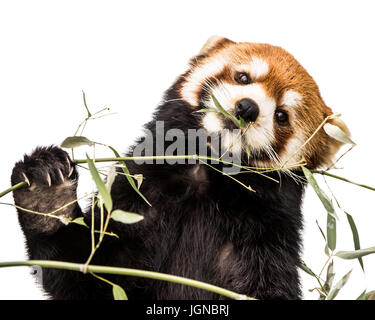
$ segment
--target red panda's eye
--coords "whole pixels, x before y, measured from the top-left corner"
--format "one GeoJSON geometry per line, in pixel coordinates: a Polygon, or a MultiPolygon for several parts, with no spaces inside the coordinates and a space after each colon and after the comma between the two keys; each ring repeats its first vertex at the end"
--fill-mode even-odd
{"type": "Polygon", "coordinates": [[[288,122],[288,114],[284,111],[280,110],[276,110],[275,115],[276,121],[281,125],[286,125],[288,122]]]}
{"type": "Polygon", "coordinates": [[[238,83],[243,84],[249,84],[251,80],[250,79],[249,75],[246,73],[242,72],[235,74],[235,79],[238,83]]]}

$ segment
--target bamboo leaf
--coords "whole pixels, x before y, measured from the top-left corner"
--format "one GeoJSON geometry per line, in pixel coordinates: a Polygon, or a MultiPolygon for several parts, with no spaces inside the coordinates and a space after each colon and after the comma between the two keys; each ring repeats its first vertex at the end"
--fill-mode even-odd
{"type": "Polygon", "coordinates": [[[235,117],[227,112],[220,104],[214,95],[211,92],[211,97],[216,107],[219,111],[221,113],[226,117],[230,119],[237,127],[241,128],[241,124],[239,120],[235,117]]]}
{"type": "Polygon", "coordinates": [[[330,250],[333,251],[335,250],[336,246],[336,220],[333,216],[328,213],[327,216],[327,244],[330,250]]]}
{"type": "Polygon", "coordinates": [[[328,123],[326,123],[323,127],[324,130],[328,135],[341,142],[353,145],[356,145],[346,134],[345,132],[341,130],[338,126],[328,123]]]}
{"type": "Polygon", "coordinates": [[[303,262],[300,263],[300,268],[305,272],[310,275],[314,277],[316,277],[315,273],[303,262]]]}
{"type": "Polygon", "coordinates": [[[327,296],[326,300],[332,300],[336,297],[339,292],[347,282],[349,278],[352,271],[351,269],[350,271],[341,278],[332,289],[327,296]]]}
{"type": "Polygon", "coordinates": [[[375,253],[375,247],[368,247],[370,248],[356,250],[354,251],[340,251],[335,254],[335,256],[336,256],[343,259],[357,259],[364,256],[375,253]]]}
{"type": "Polygon", "coordinates": [[[114,166],[111,166],[111,168],[107,176],[106,185],[107,188],[110,193],[112,188],[113,183],[115,180],[117,174],[116,169],[114,166]]]}
{"type": "Polygon", "coordinates": [[[114,300],[128,300],[128,298],[125,292],[121,287],[117,285],[113,285],[113,291],[112,289],[114,300]]]}
{"type": "Polygon", "coordinates": [[[326,118],[331,119],[342,117],[341,116],[343,115],[341,113],[335,112],[337,113],[332,114],[326,118]]]}
{"type": "Polygon", "coordinates": [[[330,291],[333,281],[334,277],[335,277],[333,259],[328,266],[327,269],[326,280],[324,285],[324,289],[328,292],[330,291]]]}
{"type": "MultiPolygon", "coordinates": [[[[136,185],[133,178],[130,173],[126,165],[125,161],[118,161],[121,163],[123,172],[124,172],[125,176],[132,187],[142,198],[149,206],[153,206],[151,204],[146,198],[139,190],[136,185]]],[[[112,147],[110,146],[108,146],[114,153],[116,157],[120,157],[119,153],[112,147]]]]}
{"type": "Polygon", "coordinates": [[[85,93],[82,89],[83,99],[84,105],[88,114],[89,119],[92,115],[89,110],[87,105],[85,93]]]}
{"type": "MultiPolygon", "coordinates": [[[[360,248],[360,243],[358,231],[356,225],[352,216],[346,212],[344,211],[347,217],[352,233],[354,245],[355,250],[359,250],[360,248]]],[[[364,267],[362,257],[359,257],[358,260],[360,264],[363,271],[364,271],[364,267]]]]}
{"type": "Polygon", "coordinates": [[[141,174],[137,174],[133,175],[134,178],[137,182],[137,187],[139,190],[141,186],[143,181],[143,175],[141,174]]]}
{"type": "Polygon", "coordinates": [[[112,211],[112,199],[109,191],[103,181],[100,177],[98,172],[93,162],[89,157],[86,153],[86,155],[87,161],[91,175],[97,187],[99,194],[101,197],[106,208],[109,213],[112,211]]]}
{"type": "MultiPolygon", "coordinates": [[[[319,283],[320,284],[319,278],[306,264],[302,261],[301,263],[300,261],[299,267],[305,272],[316,279],[319,283]]],[[[324,300],[326,296],[326,294],[322,291],[323,287],[321,288],[317,288],[309,289],[310,292],[312,292],[315,290],[317,290],[318,291],[320,295],[319,300],[324,300]]]]}
{"type": "Polygon", "coordinates": [[[63,148],[73,148],[78,147],[83,145],[87,145],[90,146],[94,145],[94,142],[90,140],[83,136],[70,136],[72,137],[67,137],[61,144],[60,146],[63,148]]]}
{"type": "Polygon", "coordinates": [[[361,294],[356,300],[366,300],[366,290],[364,290],[361,294]]]}
{"type": "Polygon", "coordinates": [[[318,220],[315,220],[316,223],[318,227],[321,234],[325,241],[327,241],[326,238],[326,237],[322,229],[319,224],[318,220]]]}
{"type": "Polygon", "coordinates": [[[211,92],[211,98],[212,98],[215,105],[219,112],[225,115],[231,116],[221,105],[213,94],[211,92]]]}
{"type": "Polygon", "coordinates": [[[302,165],[302,169],[305,176],[307,180],[314,190],[318,196],[321,201],[327,212],[335,218],[337,218],[332,202],[330,201],[328,197],[324,192],[318,185],[310,170],[303,166],[302,165]]]}
{"type": "Polygon", "coordinates": [[[71,219],[63,215],[59,215],[61,216],[58,216],[58,219],[65,225],[67,225],[73,221],[69,220],[71,219]]]}
{"type": "Polygon", "coordinates": [[[328,249],[328,244],[326,243],[324,250],[325,255],[328,257],[330,256],[329,247],[328,249]]]}
{"type": "Polygon", "coordinates": [[[125,224],[132,224],[140,221],[143,220],[144,217],[141,215],[135,213],[123,211],[124,210],[122,210],[117,209],[112,212],[111,217],[113,220],[124,223],[125,224]]]}
{"type": "Polygon", "coordinates": [[[88,228],[89,228],[87,224],[84,222],[84,218],[83,217],[79,217],[71,221],[71,223],[74,223],[82,225],[88,228]]]}
{"type": "Polygon", "coordinates": [[[314,190],[325,208],[327,212],[327,244],[329,248],[333,251],[336,247],[336,220],[337,216],[334,209],[333,204],[324,192],[318,185],[310,170],[303,166],[302,165],[302,169],[307,180],[314,190]]]}
{"type": "Polygon", "coordinates": [[[204,108],[205,109],[201,109],[194,112],[199,113],[212,113],[210,112],[218,113],[218,111],[210,109],[204,108]]]}

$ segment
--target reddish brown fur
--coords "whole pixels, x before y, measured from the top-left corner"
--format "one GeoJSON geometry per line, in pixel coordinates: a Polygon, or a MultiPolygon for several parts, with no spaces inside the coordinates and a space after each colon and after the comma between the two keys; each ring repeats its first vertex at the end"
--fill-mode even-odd
{"type": "MultiPolygon", "coordinates": [[[[299,93],[302,98],[302,103],[296,108],[295,117],[292,127],[275,127],[275,135],[277,139],[273,146],[277,153],[282,156],[287,142],[297,130],[303,133],[305,140],[310,137],[327,116],[332,115],[332,110],[326,106],[320,94],[319,88],[313,79],[294,57],[283,49],[279,47],[266,44],[248,43],[236,43],[222,37],[214,42],[209,40],[196,58],[191,60],[191,68],[184,76],[188,76],[192,71],[202,66],[210,59],[222,54],[230,58],[231,64],[224,67],[223,71],[217,74],[213,74],[208,80],[215,83],[215,78],[228,83],[235,84],[234,77],[234,66],[241,64],[249,64],[253,57],[259,57],[266,61],[269,67],[268,73],[255,81],[261,84],[269,96],[274,98],[278,106],[281,106],[281,101],[285,92],[290,89],[299,93]]],[[[305,147],[303,153],[308,167],[313,168],[329,164],[341,144],[329,137],[323,130],[319,130],[305,147]]],[[[339,126],[345,132],[349,132],[344,123],[336,119],[331,119],[331,123],[339,126]]],[[[198,97],[202,92],[202,88],[196,93],[198,97]]]]}

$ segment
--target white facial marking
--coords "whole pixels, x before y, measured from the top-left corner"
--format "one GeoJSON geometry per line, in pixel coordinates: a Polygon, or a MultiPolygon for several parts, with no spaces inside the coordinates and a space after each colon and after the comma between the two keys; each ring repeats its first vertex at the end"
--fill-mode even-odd
{"type": "Polygon", "coordinates": [[[301,159],[304,150],[306,149],[298,151],[305,141],[304,135],[300,132],[296,131],[298,132],[295,132],[292,138],[288,139],[288,141],[285,147],[283,154],[280,159],[281,163],[286,165],[287,166],[293,165],[299,162],[301,159]]]}
{"type": "Polygon", "coordinates": [[[268,73],[269,69],[268,63],[264,60],[260,58],[254,57],[250,63],[249,71],[251,78],[253,81],[256,80],[265,75],[268,73]]]}
{"type": "MultiPolygon", "coordinates": [[[[276,105],[275,101],[267,95],[261,84],[253,84],[244,86],[238,85],[233,85],[225,83],[222,83],[211,90],[214,95],[225,110],[232,114],[235,112],[235,103],[243,98],[250,98],[258,104],[259,108],[259,114],[255,123],[246,131],[245,138],[248,145],[253,149],[261,149],[270,148],[274,140],[273,122],[276,105]]],[[[209,100],[204,102],[207,108],[215,108],[211,97],[209,100]]],[[[214,115],[214,113],[208,113],[214,115]]]]}
{"type": "Polygon", "coordinates": [[[191,73],[187,77],[181,89],[181,95],[183,99],[193,106],[197,106],[199,103],[197,93],[206,79],[215,75],[221,72],[228,61],[227,57],[223,55],[217,55],[212,58],[204,64],[193,69],[191,73]]]}
{"type": "Polygon", "coordinates": [[[281,102],[282,105],[288,107],[293,107],[297,106],[301,103],[302,99],[301,95],[297,92],[293,90],[289,90],[287,91],[286,91],[283,98],[281,102]]]}
{"type": "Polygon", "coordinates": [[[203,117],[202,124],[203,122],[203,127],[210,133],[214,132],[218,132],[222,130],[223,129],[223,125],[222,122],[218,116],[214,113],[208,113],[203,117]]]}
{"type": "MultiPolygon", "coordinates": [[[[280,163],[287,165],[285,166],[297,164],[301,159],[303,152],[309,146],[305,146],[304,150],[299,150],[301,146],[302,146],[306,139],[302,131],[296,131],[291,138],[289,138],[285,146],[285,149],[282,154],[280,158],[280,163]]],[[[297,107],[301,104],[302,100],[302,96],[297,92],[291,89],[284,93],[283,99],[281,101],[281,105],[286,107],[293,108],[297,107]]],[[[289,112],[292,122],[296,122],[295,118],[293,121],[294,115],[294,111],[289,112]]]]}
{"type": "Polygon", "coordinates": [[[229,130],[225,130],[223,133],[222,140],[223,145],[225,149],[223,152],[227,152],[225,151],[227,150],[232,152],[232,154],[239,155],[241,154],[241,148],[242,150],[241,141],[241,134],[236,134],[233,132],[229,130]]]}
{"type": "Polygon", "coordinates": [[[249,73],[252,81],[255,81],[268,73],[269,69],[268,63],[264,60],[260,58],[254,57],[250,63],[248,64],[242,64],[236,67],[236,70],[239,72],[243,71],[249,73]]]}

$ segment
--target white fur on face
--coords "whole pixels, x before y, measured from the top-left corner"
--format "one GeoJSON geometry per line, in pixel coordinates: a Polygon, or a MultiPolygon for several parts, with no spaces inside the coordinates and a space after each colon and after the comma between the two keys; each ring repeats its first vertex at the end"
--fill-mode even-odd
{"type": "Polygon", "coordinates": [[[209,133],[218,132],[224,129],[223,124],[219,117],[215,113],[211,112],[213,113],[206,113],[202,120],[203,126],[209,133]]]}
{"type": "MultiPolygon", "coordinates": [[[[298,163],[301,159],[304,150],[299,150],[305,141],[304,134],[300,131],[296,131],[292,137],[288,140],[285,146],[285,149],[280,159],[281,164],[288,166],[298,163]]],[[[301,95],[297,92],[291,89],[286,91],[281,101],[281,105],[288,108],[292,108],[289,112],[291,122],[295,121],[294,116],[295,108],[301,105],[302,101],[301,95]]]]}
{"type": "Polygon", "coordinates": [[[241,133],[237,134],[229,130],[225,130],[225,131],[222,137],[222,142],[225,149],[224,152],[228,149],[232,154],[240,156],[242,148],[241,143],[241,133]]]}
{"type": "Polygon", "coordinates": [[[283,98],[281,102],[282,105],[288,107],[294,107],[300,105],[301,101],[302,103],[302,98],[300,94],[297,92],[293,90],[290,90],[286,91],[283,98]]]}
{"type": "MultiPolygon", "coordinates": [[[[261,84],[253,84],[244,86],[242,85],[233,85],[225,83],[222,83],[212,89],[213,94],[217,99],[224,109],[230,113],[234,114],[236,102],[244,98],[249,98],[255,101],[259,107],[259,114],[256,121],[247,131],[245,137],[249,146],[255,149],[261,149],[266,146],[270,146],[274,140],[273,128],[274,116],[276,105],[275,101],[267,95],[261,84]]],[[[215,108],[211,98],[204,104],[209,108],[215,108]]]]}
{"type": "MultiPolygon", "coordinates": [[[[239,156],[241,154],[242,144],[241,137],[241,133],[237,134],[228,129],[226,129],[222,121],[215,112],[205,114],[202,120],[202,124],[205,129],[209,134],[214,133],[221,133],[221,139],[224,150],[221,150],[222,154],[227,150],[233,152],[231,153],[239,156]]],[[[216,149],[213,151],[218,152],[216,149]]],[[[215,148],[212,145],[211,148],[215,148]]]]}
{"type": "MultiPolygon", "coordinates": [[[[212,92],[224,109],[233,115],[235,111],[235,103],[244,98],[249,98],[255,101],[259,107],[259,114],[257,120],[248,128],[242,140],[238,135],[225,129],[224,124],[216,113],[208,113],[204,115],[203,122],[204,128],[209,132],[223,132],[222,143],[227,148],[231,147],[232,154],[240,154],[241,149],[245,149],[244,143],[250,147],[250,151],[255,155],[259,152],[265,152],[271,161],[258,161],[256,165],[260,167],[279,166],[283,164],[292,165],[298,162],[301,158],[303,151],[297,152],[305,140],[303,133],[298,131],[288,140],[282,156],[277,155],[271,147],[276,138],[274,134],[274,115],[276,107],[276,103],[274,99],[269,97],[261,84],[253,84],[245,86],[239,85],[233,85],[225,83],[220,83],[219,85],[212,88],[212,92]]],[[[285,94],[282,102],[284,106],[291,107],[298,105],[302,100],[301,96],[293,90],[289,90],[285,94]]],[[[211,97],[203,103],[207,108],[216,109],[211,97]]],[[[294,109],[289,112],[292,122],[294,117],[294,109]]]]}
{"type": "Polygon", "coordinates": [[[296,131],[298,132],[295,132],[292,138],[288,139],[288,141],[285,147],[285,150],[280,158],[280,162],[281,164],[285,164],[287,166],[293,165],[299,162],[301,159],[303,152],[303,150],[299,150],[305,141],[304,135],[300,132],[296,131]]]}
{"type": "Polygon", "coordinates": [[[192,70],[192,71],[187,77],[181,89],[181,97],[186,101],[193,106],[197,106],[199,104],[198,97],[198,92],[201,88],[206,79],[216,74],[220,73],[228,62],[228,58],[224,55],[217,55],[208,61],[204,64],[192,70]]]}
{"type": "Polygon", "coordinates": [[[253,57],[251,62],[250,63],[245,65],[241,65],[235,68],[240,72],[245,71],[249,73],[252,81],[255,81],[263,76],[264,76],[269,72],[269,68],[268,63],[264,60],[260,58],[256,57],[253,57]]]}
{"type": "Polygon", "coordinates": [[[260,58],[254,57],[251,62],[250,65],[250,76],[251,76],[253,80],[255,80],[267,74],[269,69],[268,64],[267,62],[260,58]]]}
{"type": "MultiPolygon", "coordinates": [[[[249,98],[255,101],[259,107],[259,114],[256,122],[249,127],[244,136],[245,143],[254,151],[264,151],[270,155],[271,159],[278,157],[273,154],[271,146],[274,141],[274,114],[276,107],[275,101],[267,95],[261,84],[253,84],[245,86],[241,85],[233,85],[225,83],[220,83],[219,85],[212,88],[212,92],[218,101],[225,110],[232,114],[235,112],[235,103],[244,98],[249,98]]],[[[213,113],[207,113],[203,119],[203,124],[208,132],[217,132],[219,127],[220,126],[213,125],[219,121],[221,122],[217,114],[213,113]]],[[[234,137],[225,135],[223,143],[226,147],[230,146],[234,139],[234,137]]],[[[214,103],[210,97],[208,101],[203,102],[207,108],[215,109],[214,103]]],[[[237,141],[233,149],[233,153],[242,149],[237,146],[242,140],[237,137],[237,141]]],[[[222,130],[223,123],[220,124],[222,130]]]]}
{"type": "MultiPolygon", "coordinates": [[[[182,86],[181,91],[181,97],[186,101],[193,106],[197,106],[199,104],[198,97],[198,93],[202,86],[202,85],[206,80],[214,75],[219,74],[223,70],[226,65],[230,64],[230,59],[224,52],[216,55],[212,57],[205,63],[193,69],[191,73],[186,77],[186,80],[182,86]]],[[[245,71],[249,73],[253,81],[254,81],[268,73],[269,69],[268,63],[264,60],[257,57],[253,57],[251,62],[247,65],[241,65],[237,67],[238,71],[245,71]]]]}

